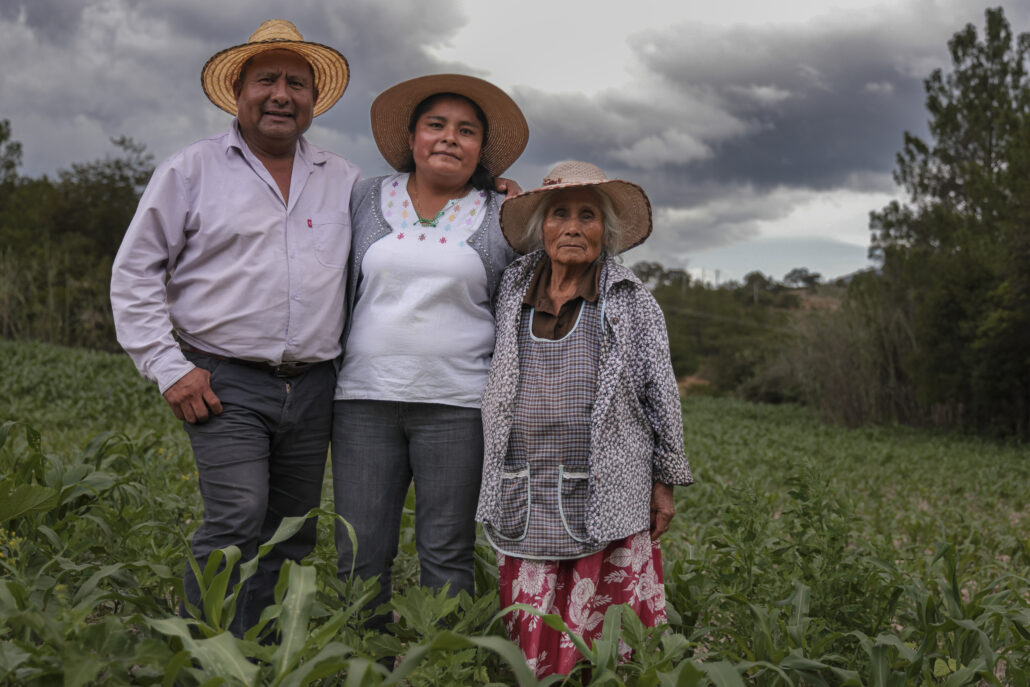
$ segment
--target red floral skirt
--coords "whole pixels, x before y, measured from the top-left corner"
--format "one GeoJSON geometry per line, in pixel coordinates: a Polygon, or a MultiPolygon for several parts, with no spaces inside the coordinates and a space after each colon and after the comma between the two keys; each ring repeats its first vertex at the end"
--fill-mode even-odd
{"type": "MultiPolygon", "coordinates": [[[[607,608],[612,605],[629,604],[647,627],[667,623],[660,544],[651,541],[647,530],[610,544],[603,550],[582,558],[567,560],[532,560],[497,554],[499,572],[500,600],[502,608],[515,603],[527,604],[546,614],[559,614],[572,631],[583,637],[589,647],[601,636],[602,622],[607,608]]],[[[519,645],[538,678],[555,673],[567,674],[582,657],[566,635],[549,627],[537,617],[524,611],[514,611],[505,619],[506,629],[511,640],[519,645]]],[[[629,658],[630,648],[623,645],[620,650],[624,658],[629,658]]]]}

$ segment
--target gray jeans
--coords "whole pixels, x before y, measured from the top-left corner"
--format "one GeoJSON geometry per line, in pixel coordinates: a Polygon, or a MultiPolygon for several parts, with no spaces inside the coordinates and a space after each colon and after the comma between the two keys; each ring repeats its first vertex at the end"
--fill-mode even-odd
{"type": "MultiPolygon", "coordinates": [[[[191,549],[202,570],[211,551],[230,545],[241,548],[243,562],[255,556],[259,545],[272,537],[283,517],[303,515],[319,505],[329,442],[335,374],[332,363],[314,364],[310,370],[291,378],[278,378],[266,371],[189,352],[186,356],[196,365],[211,372],[210,385],[223,404],[223,412],[202,424],[184,424],[189,436],[196,461],[204,510],[203,522],[194,535],[191,549]]],[[[231,629],[238,636],[258,621],[262,610],[274,601],[274,588],[284,559],[300,560],[314,548],[317,524],[312,518],[295,536],[279,544],[260,561],[256,574],[244,583],[231,629]]],[[[193,605],[200,605],[200,589],[189,566],[184,579],[187,598],[193,605]]]]}
{"type": "MultiPolygon", "coordinates": [[[[480,487],[483,455],[481,410],[440,404],[355,400],[343,400],[334,403],[332,455],[333,480],[336,512],[343,516],[356,530],[358,547],[355,555],[345,528],[336,526],[336,540],[340,578],[349,576],[353,560],[355,574],[364,579],[380,576],[380,593],[367,605],[371,610],[390,599],[392,594],[391,568],[398,549],[401,516],[409,486],[414,479],[416,508],[415,533],[422,586],[438,589],[449,582],[452,596],[463,590],[474,595],[475,512],[480,487]]],[[[374,617],[367,626],[382,630],[390,617],[386,614],[374,617]]]]}

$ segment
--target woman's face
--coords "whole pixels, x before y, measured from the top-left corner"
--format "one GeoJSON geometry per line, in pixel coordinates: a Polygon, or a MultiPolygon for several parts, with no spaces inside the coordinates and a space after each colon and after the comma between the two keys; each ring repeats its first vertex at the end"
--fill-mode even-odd
{"type": "Polygon", "coordinates": [[[441,177],[447,183],[466,184],[479,164],[483,135],[483,126],[478,119],[472,106],[462,98],[440,98],[416,120],[414,131],[409,136],[409,145],[412,152],[416,173],[441,177]]]}
{"type": "Polygon", "coordinates": [[[555,265],[574,268],[587,267],[597,259],[601,252],[603,235],[603,216],[596,193],[586,187],[553,192],[548,198],[543,224],[543,241],[545,251],[555,265]]]}

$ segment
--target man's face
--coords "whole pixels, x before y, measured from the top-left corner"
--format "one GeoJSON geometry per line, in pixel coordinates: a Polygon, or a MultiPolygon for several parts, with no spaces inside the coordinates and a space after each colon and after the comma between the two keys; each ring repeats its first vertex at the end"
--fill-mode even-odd
{"type": "Polygon", "coordinates": [[[252,58],[246,69],[242,82],[236,88],[238,118],[244,139],[259,152],[281,152],[286,148],[292,149],[300,136],[310,126],[316,94],[310,65],[296,53],[286,50],[273,50],[261,53],[252,58]]]}

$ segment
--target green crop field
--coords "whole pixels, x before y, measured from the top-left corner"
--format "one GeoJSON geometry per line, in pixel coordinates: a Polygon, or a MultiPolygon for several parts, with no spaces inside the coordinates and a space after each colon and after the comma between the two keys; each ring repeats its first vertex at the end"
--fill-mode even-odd
{"type": "MultiPolygon", "coordinates": [[[[1030,674],[1030,453],[1027,448],[902,428],[843,429],[822,424],[802,407],[752,405],[728,399],[691,399],[685,402],[686,445],[698,484],[677,491],[678,516],[663,541],[670,626],[645,630],[633,614],[614,607],[605,618],[604,639],[587,651],[583,671],[568,677],[566,685],[852,685],[965,684],[1026,685],[1030,674]],[[636,649],[631,663],[617,663],[619,640],[636,649]]],[[[224,631],[234,597],[225,598],[225,576],[212,566],[203,576],[207,622],[176,618],[189,537],[200,513],[196,477],[185,436],[153,387],[139,378],[125,356],[0,341],[0,683],[15,685],[213,685],[537,684],[499,622],[492,552],[479,547],[476,598],[451,599],[417,589],[410,512],[406,516],[395,601],[396,631],[391,637],[361,632],[359,611],[373,583],[337,580],[329,500],[319,517],[320,545],[301,565],[286,566],[265,626],[279,641],[237,640],[224,631]],[[391,672],[378,658],[400,656],[391,672]]]]}

